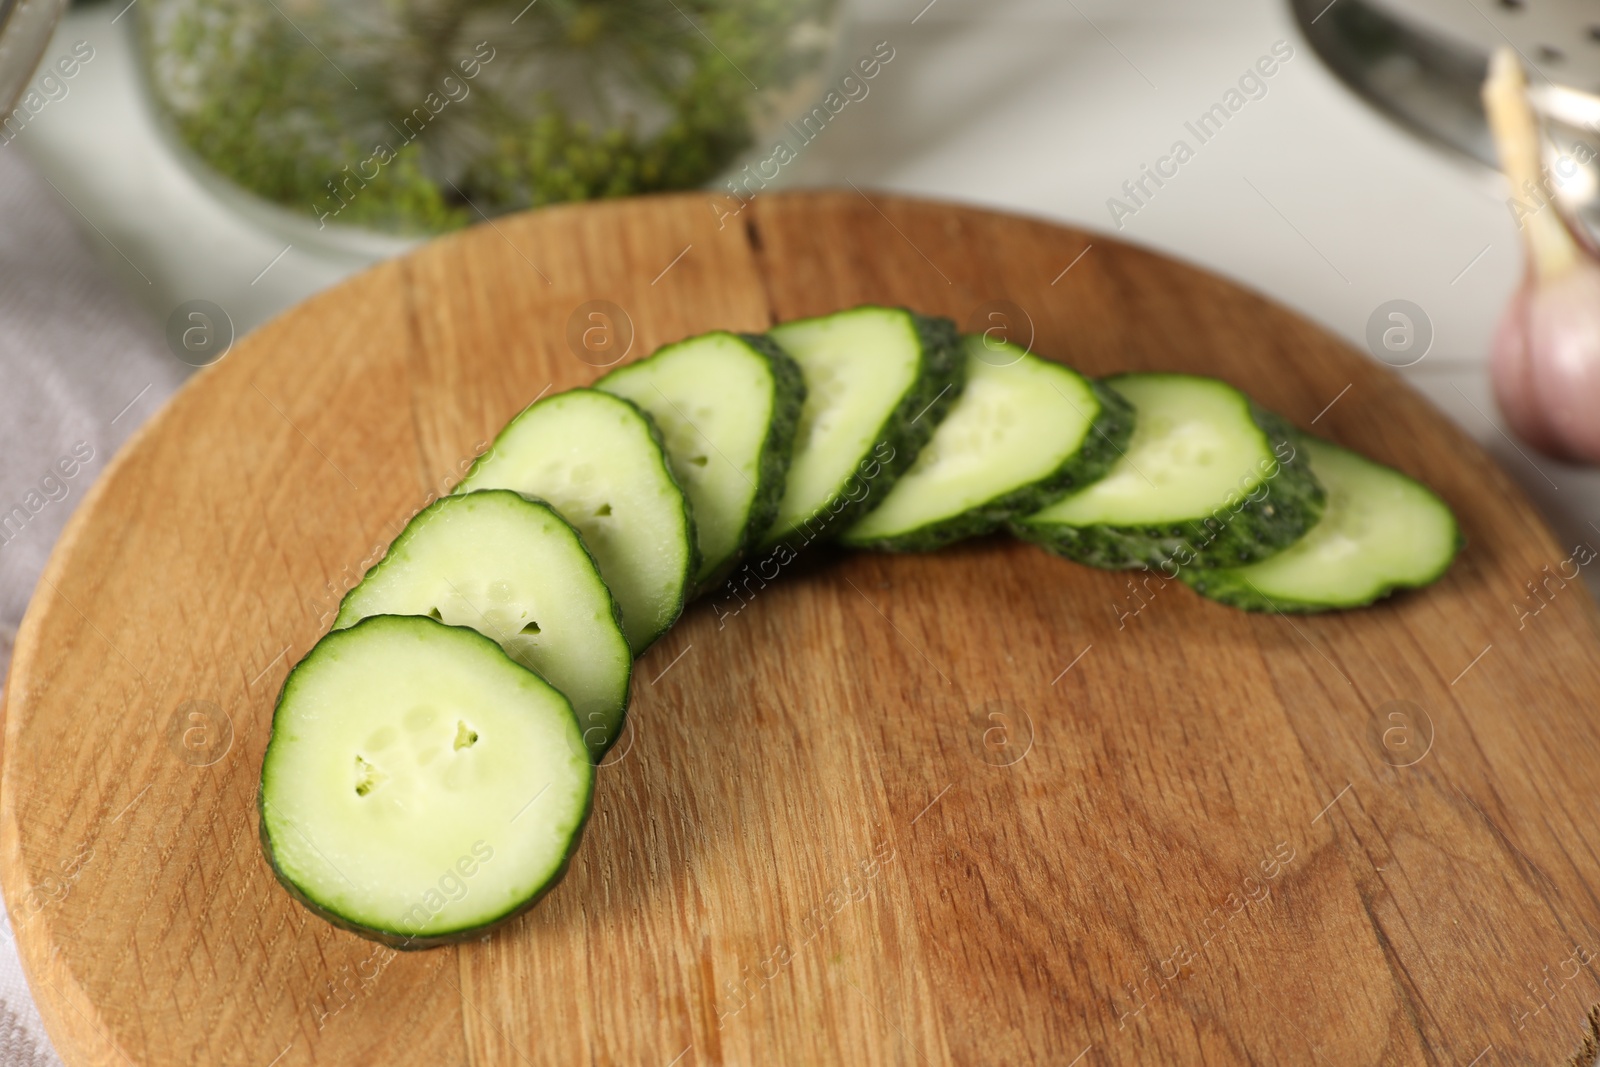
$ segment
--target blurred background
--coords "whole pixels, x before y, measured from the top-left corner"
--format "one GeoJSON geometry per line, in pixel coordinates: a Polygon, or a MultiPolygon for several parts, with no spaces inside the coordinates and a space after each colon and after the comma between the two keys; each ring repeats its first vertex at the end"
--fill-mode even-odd
{"type": "MultiPolygon", "coordinates": [[[[111,453],[189,373],[266,319],[356,270],[438,233],[544,203],[710,186],[769,153],[774,134],[809,110],[864,56],[879,62],[777,180],[787,186],[854,184],[992,206],[1099,230],[1209,268],[1288,305],[1392,366],[1487,448],[1544,510],[1563,545],[1600,541],[1600,473],[1543,455],[1512,433],[1495,402],[1488,367],[1494,329],[1526,269],[1512,189],[1498,171],[1477,93],[1491,49],[1509,44],[1524,61],[1556,179],[1548,189],[1579,227],[1594,216],[1600,100],[1600,7],[1547,0],[684,0],[95,0],[0,0],[0,186],[0,511],[32,494],[62,454],[93,457],[0,545],[0,664],[56,532],[111,453]],[[1199,137],[1194,126],[1220,102],[1229,118],[1199,137]],[[1180,138],[1194,151],[1172,162],[1180,138]]],[[[52,1062],[13,959],[0,968],[0,1064],[52,1062]]]]}

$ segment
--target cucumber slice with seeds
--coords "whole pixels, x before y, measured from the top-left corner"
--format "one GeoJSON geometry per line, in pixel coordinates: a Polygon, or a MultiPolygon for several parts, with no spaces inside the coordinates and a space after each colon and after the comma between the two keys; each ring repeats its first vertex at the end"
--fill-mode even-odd
{"type": "Polygon", "coordinates": [[[717,585],[756,538],[770,526],[783,493],[792,444],[805,389],[798,365],[773,342],[762,336],[718,331],[667,345],[648,358],[607,374],[595,387],[630,400],[651,415],[660,430],[672,468],[692,507],[701,562],[695,578],[698,591],[717,585]]]}
{"type": "Polygon", "coordinates": [[[1459,528],[1449,507],[1426,487],[1398,472],[1324,441],[1309,438],[1303,442],[1312,467],[1327,491],[1327,503],[1320,522],[1295,544],[1261,562],[1231,569],[1183,569],[1178,574],[1198,593],[1238,608],[1255,611],[1310,612],[1365,606],[1399,589],[1425,586],[1443,576],[1462,544],[1459,528]]]}
{"type": "Polygon", "coordinates": [[[1105,569],[1157,566],[1174,559],[1180,566],[1229,566],[1264,559],[1299,539],[1321,516],[1325,494],[1295,446],[1296,431],[1279,417],[1256,406],[1240,391],[1216,379],[1169,373],[1136,373],[1104,380],[1135,407],[1137,421],[1125,453],[1103,479],[1011,524],[1014,533],[1075,560],[1105,569]]]}
{"type": "Polygon", "coordinates": [[[766,548],[785,541],[801,546],[846,525],[872,507],[912,463],[962,389],[966,363],[958,335],[950,320],[921,316],[904,309],[868,306],[775,326],[768,334],[800,365],[806,389],[785,490],[776,518],[762,542],[766,548]]]}
{"type": "Polygon", "coordinates": [[[425,615],[452,625],[468,626],[497,642],[513,660],[536,672],[570,699],[592,755],[597,761],[620,733],[627,704],[632,658],[613,599],[577,531],[550,506],[506,490],[484,490],[442,498],[416,515],[391,545],[387,553],[345,597],[333,626],[337,631],[373,615],[425,615]]]}
{"type": "Polygon", "coordinates": [[[622,613],[623,628],[637,657],[678,618],[697,565],[694,529],[687,501],[668,465],[657,430],[649,417],[630,401],[593,389],[574,389],[531,404],[502,430],[489,450],[475,462],[454,492],[495,488],[508,489],[549,502],[581,533],[622,613]]]}
{"type": "Polygon", "coordinates": [[[589,813],[595,772],[568,700],[537,675],[509,659],[494,642],[474,631],[419,617],[376,616],[325,636],[289,674],[275,709],[259,792],[260,833],[266,857],[280,881],[313,911],[339,926],[398,948],[426,948],[472,937],[507,921],[532,905],[563,876],[589,813]]]}
{"type": "Polygon", "coordinates": [[[1033,356],[1021,347],[972,335],[965,338],[966,387],[914,463],[874,509],[838,538],[847,545],[900,551],[927,550],[998,528],[1011,518],[1029,514],[1067,491],[1093,482],[1108,471],[1126,445],[1133,426],[1132,407],[1108,387],[1089,380],[1068,367],[1033,356]]]}

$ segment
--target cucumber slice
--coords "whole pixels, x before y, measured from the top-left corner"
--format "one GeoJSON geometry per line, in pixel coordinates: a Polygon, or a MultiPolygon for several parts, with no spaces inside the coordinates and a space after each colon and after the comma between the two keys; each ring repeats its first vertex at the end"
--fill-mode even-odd
{"type": "Polygon", "coordinates": [[[1243,393],[1216,379],[1170,373],[1137,373],[1108,378],[1105,382],[1134,405],[1135,429],[1124,454],[1104,478],[1012,524],[1013,532],[1072,559],[1105,569],[1156,566],[1175,558],[1181,566],[1229,566],[1263,559],[1298,540],[1321,516],[1325,494],[1296,446],[1294,429],[1277,416],[1254,405],[1243,393]]]}
{"type": "Polygon", "coordinates": [[[967,385],[912,466],[874,508],[839,537],[847,545],[893,550],[927,550],[997,528],[1011,518],[1030,514],[1068,490],[1092,483],[1108,471],[1128,442],[1133,426],[1133,408],[1115,392],[1062,365],[1033,356],[1021,347],[972,335],[965,338],[967,385]]]}
{"type": "Polygon", "coordinates": [[[439,499],[414,517],[380,560],[343,600],[333,629],[343,629],[373,615],[427,615],[451,625],[468,626],[497,642],[512,659],[537,673],[569,698],[592,755],[597,761],[620,733],[627,704],[632,658],[613,599],[577,532],[550,506],[506,490],[484,490],[439,499]]]}
{"type": "Polygon", "coordinates": [[[266,857],[281,882],[310,909],[337,925],[398,948],[422,948],[462,940],[505,922],[533,905],[564,874],[590,810],[595,772],[568,700],[538,676],[510,660],[494,642],[470,629],[448,626],[425,617],[376,616],[325,636],[288,675],[275,710],[259,791],[260,833],[266,857]]]}
{"type": "Polygon", "coordinates": [[[775,326],[768,334],[800,365],[806,388],[785,490],[776,518],[762,542],[766,548],[785,542],[804,545],[855,520],[907,470],[963,388],[966,359],[953,323],[945,319],[924,317],[904,309],[868,306],[775,326]]]}
{"type": "Polygon", "coordinates": [[[578,530],[621,610],[624,630],[636,657],[677,620],[697,565],[693,524],[686,500],[666,461],[659,435],[649,416],[628,400],[592,389],[574,389],[531,404],[502,430],[489,450],[474,463],[454,492],[505,488],[547,501],[578,530]]]}
{"type": "Polygon", "coordinates": [[[1294,545],[1263,561],[1242,567],[1212,570],[1184,568],[1178,574],[1200,594],[1248,611],[1314,612],[1367,605],[1399,589],[1426,586],[1444,574],[1463,542],[1456,521],[1448,506],[1424,486],[1398,472],[1319,439],[1303,441],[1312,467],[1328,494],[1321,521],[1294,545]]]}
{"type": "Polygon", "coordinates": [[[792,443],[805,390],[799,366],[776,344],[763,336],[716,331],[663,347],[647,359],[611,372],[594,387],[628,399],[650,414],[661,432],[670,464],[691,505],[701,558],[695,584],[700,592],[719,584],[753,540],[770,526],[782,498],[792,443]]]}

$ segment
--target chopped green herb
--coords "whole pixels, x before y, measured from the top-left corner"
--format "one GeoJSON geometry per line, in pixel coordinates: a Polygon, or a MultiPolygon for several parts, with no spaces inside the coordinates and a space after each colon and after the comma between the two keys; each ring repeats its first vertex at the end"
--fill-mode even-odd
{"type": "Polygon", "coordinates": [[[147,0],[138,10],[152,95],[184,144],[211,168],[256,194],[321,220],[415,234],[447,230],[489,215],[555,202],[619,196],[704,184],[752,143],[752,114],[824,61],[836,0],[391,0],[282,0],[147,0]]]}

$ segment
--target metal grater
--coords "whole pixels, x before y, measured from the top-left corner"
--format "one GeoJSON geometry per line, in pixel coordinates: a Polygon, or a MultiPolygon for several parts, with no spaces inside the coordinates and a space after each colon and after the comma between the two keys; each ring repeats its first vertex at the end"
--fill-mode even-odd
{"type": "Polygon", "coordinates": [[[1593,0],[1331,0],[1291,0],[1291,6],[1310,43],[1337,75],[1380,110],[1413,131],[1446,148],[1494,168],[1497,162],[1478,95],[1491,50],[1505,43],[1517,49],[1528,72],[1533,106],[1546,121],[1546,162],[1566,176],[1555,185],[1558,196],[1594,230],[1600,230],[1600,5],[1593,0]],[[1579,166],[1571,156],[1580,143],[1594,154],[1588,165],[1579,166]]]}
{"type": "Polygon", "coordinates": [[[1522,53],[1525,63],[1533,65],[1532,78],[1561,84],[1590,93],[1600,93],[1600,5],[1589,0],[1368,0],[1371,6],[1398,20],[1404,20],[1481,54],[1508,42],[1522,53]]]}
{"type": "MultiPolygon", "coordinates": [[[[5,118],[32,75],[67,0],[0,0],[0,120],[5,118]]],[[[0,132],[0,140],[8,139],[0,132]]]]}

